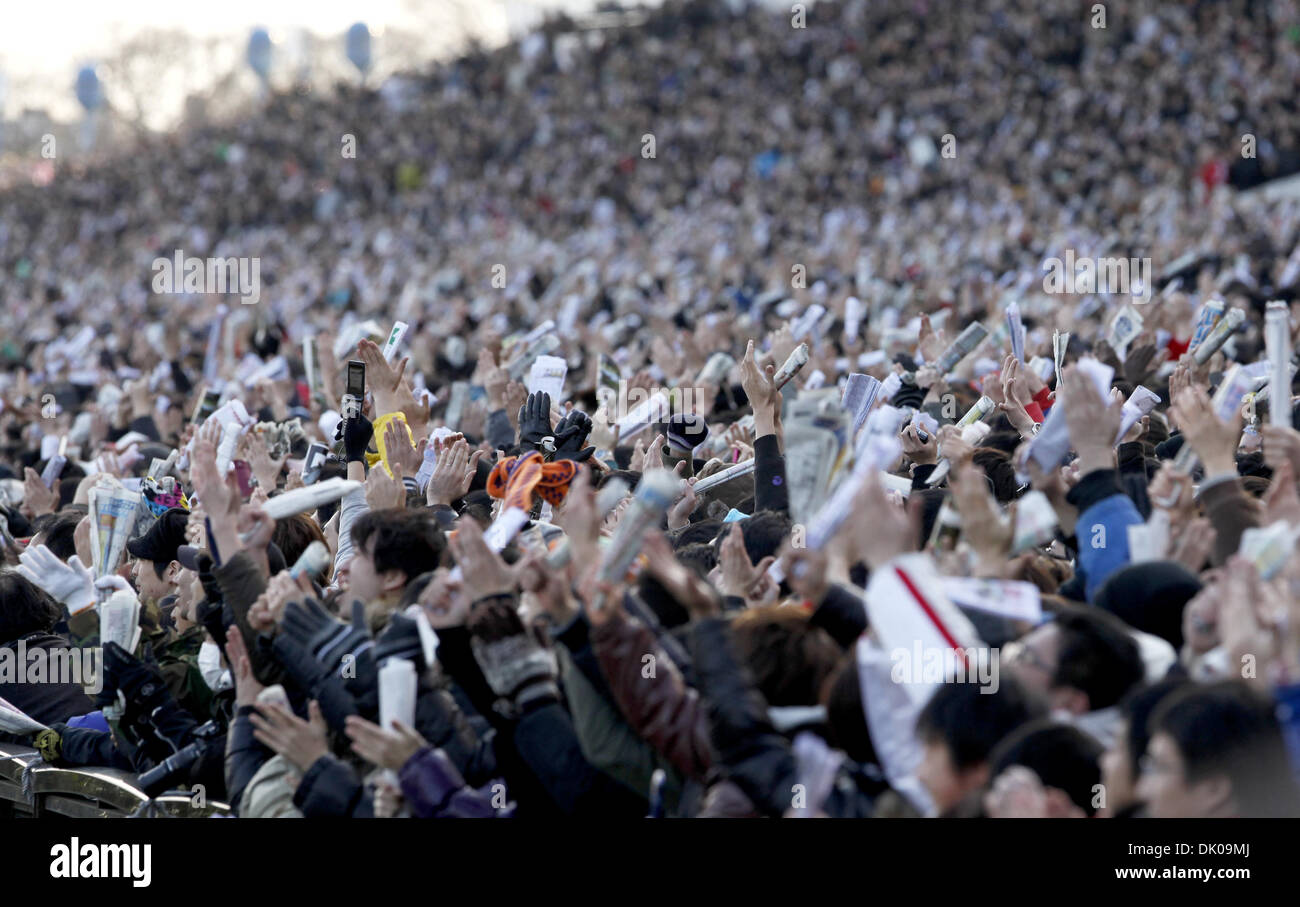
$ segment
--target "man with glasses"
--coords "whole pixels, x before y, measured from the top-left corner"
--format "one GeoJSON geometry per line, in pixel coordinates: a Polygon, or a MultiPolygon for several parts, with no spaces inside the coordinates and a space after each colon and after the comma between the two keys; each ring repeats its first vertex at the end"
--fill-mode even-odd
{"type": "Polygon", "coordinates": [[[1139,647],[1124,625],[1112,616],[1100,611],[1071,607],[1002,650],[1003,661],[1024,685],[1047,699],[1054,715],[1090,733],[1107,747],[1112,743],[1118,727],[1119,715],[1116,706],[1128,691],[1143,680],[1144,668],[1139,647]]]}

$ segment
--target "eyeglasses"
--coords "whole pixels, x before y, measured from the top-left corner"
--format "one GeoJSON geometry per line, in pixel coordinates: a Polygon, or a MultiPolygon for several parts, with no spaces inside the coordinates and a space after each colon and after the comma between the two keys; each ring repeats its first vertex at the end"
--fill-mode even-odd
{"type": "Polygon", "coordinates": [[[1055,666],[1046,661],[1036,650],[1021,641],[1014,641],[1002,647],[1002,658],[1009,663],[1018,663],[1036,668],[1050,675],[1055,671],[1055,666]]]}
{"type": "Polygon", "coordinates": [[[1145,775],[1168,774],[1173,774],[1177,773],[1177,769],[1173,766],[1167,764],[1158,760],[1150,754],[1145,754],[1139,759],[1138,764],[1140,772],[1145,775]]]}

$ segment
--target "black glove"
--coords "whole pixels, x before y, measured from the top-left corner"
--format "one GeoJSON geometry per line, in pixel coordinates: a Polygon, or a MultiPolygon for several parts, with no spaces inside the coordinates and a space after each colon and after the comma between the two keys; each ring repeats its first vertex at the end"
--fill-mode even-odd
{"type": "Polygon", "coordinates": [[[373,423],[359,412],[352,418],[341,419],[336,428],[335,440],[344,442],[346,459],[349,463],[355,461],[365,463],[365,454],[374,434],[373,423]]]}
{"type": "Polygon", "coordinates": [[[147,714],[163,702],[168,696],[168,689],[156,665],[146,663],[136,658],[115,642],[109,642],[103,649],[103,680],[102,689],[95,701],[98,705],[114,704],[117,700],[116,692],[121,691],[128,705],[134,712],[147,714]]]}
{"type": "Polygon", "coordinates": [[[554,653],[542,648],[523,626],[511,596],[496,596],[474,605],[468,621],[473,654],[493,692],[510,702],[520,711],[532,702],[548,697],[558,699],[558,669],[554,653]]]}
{"type": "Polygon", "coordinates": [[[581,461],[588,460],[594,452],[595,447],[582,447],[593,428],[591,417],[579,410],[574,409],[564,416],[555,427],[554,434],[556,449],[553,459],[581,461]]]}
{"type": "Polygon", "coordinates": [[[530,393],[519,412],[519,444],[535,450],[541,450],[543,439],[554,436],[550,420],[551,401],[548,393],[530,393]]]}
{"type": "Polygon", "coordinates": [[[416,621],[399,613],[391,616],[387,625],[376,640],[373,653],[375,665],[382,665],[388,658],[402,658],[411,661],[415,666],[418,675],[423,673],[429,666],[425,663],[423,646],[416,621]]]}
{"type": "Polygon", "coordinates": [[[350,625],[338,621],[313,598],[307,598],[304,602],[290,601],[286,607],[281,629],[329,671],[337,669],[348,655],[358,658],[373,646],[365,623],[364,606],[360,601],[354,601],[352,608],[353,621],[350,625]]]}
{"type": "Polygon", "coordinates": [[[343,680],[337,675],[328,670],[301,645],[287,634],[279,633],[272,643],[272,649],[276,658],[283,666],[289,678],[320,705],[322,716],[330,727],[338,732],[342,732],[348,715],[363,713],[356,700],[347,689],[343,680]]]}

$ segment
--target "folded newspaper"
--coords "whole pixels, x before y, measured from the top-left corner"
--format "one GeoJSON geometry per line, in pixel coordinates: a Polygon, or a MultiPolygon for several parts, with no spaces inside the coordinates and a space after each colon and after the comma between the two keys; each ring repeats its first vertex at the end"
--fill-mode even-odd
{"type": "Polygon", "coordinates": [[[16,706],[0,697],[0,733],[4,733],[19,736],[31,736],[47,729],[44,725],[33,719],[16,706]]]}
{"type": "Polygon", "coordinates": [[[92,552],[93,572],[96,578],[107,576],[117,569],[126,546],[137,526],[138,511],[141,507],[142,495],[140,491],[129,491],[116,482],[101,482],[90,489],[88,503],[92,552]]]}

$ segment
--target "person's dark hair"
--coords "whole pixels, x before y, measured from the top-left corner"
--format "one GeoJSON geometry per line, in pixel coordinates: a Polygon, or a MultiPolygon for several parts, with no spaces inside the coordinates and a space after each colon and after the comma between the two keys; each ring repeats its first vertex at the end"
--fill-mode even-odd
{"type": "Polygon", "coordinates": [[[33,536],[41,536],[41,541],[64,563],[76,553],[74,534],[77,526],[87,513],[85,507],[75,507],[39,517],[31,523],[33,536]]]}
{"type": "Polygon", "coordinates": [[[1271,479],[1273,472],[1272,468],[1265,463],[1262,451],[1258,450],[1239,455],[1236,459],[1238,474],[1244,477],[1256,477],[1267,480],[1271,479]]]}
{"type": "Polygon", "coordinates": [[[1101,781],[1100,759],[1104,749],[1093,737],[1072,726],[1054,722],[1049,719],[1041,719],[1018,728],[999,744],[990,758],[990,779],[995,779],[1008,768],[1016,764],[1034,770],[1045,786],[1060,789],[1090,817],[1095,815],[1097,807],[1093,805],[1096,790],[1101,781]]]}
{"type": "MultiPolygon", "coordinates": [[[[791,530],[792,523],[788,516],[770,511],[762,511],[741,522],[741,529],[747,553],[751,562],[756,564],[764,558],[778,553],[782,543],[791,530]]],[[[728,526],[721,531],[730,531],[728,526]]]]}
{"type": "Polygon", "coordinates": [[[702,577],[707,577],[707,575],[718,563],[717,551],[712,545],[704,543],[696,543],[677,548],[674,553],[679,561],[685,566],[693,570],[702,577]]]}
{"type": "Polygon", "coordinates": [[[1014,469],[1010,462],[1010,455],[1003,451],[989,447],[979,447],[974,450],[971,459],[973,464],[983,470],[990,482],[994,496],[999,503],[1005,504],[1016,498],[1019,486],[1014,469]]]}
{"type": "Polygon", "coordinates": [[[1271,479],[1258,475],[1251,474],[1243,475],[1240,480],[1243,490],[1254,498],[1259,499],[1263,499],[1271,487],[1271,479]]]}
{"type": "Polygon", "coordinates": [[[1072,577],[1074,572],[1069,562],[1063,559],[1036,552],[1025,560],[1022,567],[1022,579],[1035,585],[1044,593],[1051,594],[1056,592],[1062,584],[1072,577]]]}
{"type": "Polygon", "coordinates": [[[669,534],[669,539],[675,550],[679,550],[685,547],[700,543],[711,544],[717,537],[724,524],[721,520],[713,519],[706,519],[688,525],[669,534]]]}
{"type": "Polygon", "coordinates": [[[1292,817],[1300,815],[1300,804],[1273,702],[1241,681],[1233,680],[1190,685],[1163,698],[1150,718],[1151,734],[1168,733],[1177,747],[1184,763],[1184,778],[1190,784],[1218,775],[1228,776],[1240,815],[1248,817],[1292,817]]]}
{"type": "Polygon", "coordinates": [[[1092,604],[1099,609],[1114,615],[1130,627],[1167,640],[1177,652],[1183,645],[1183,616],[1186,606],[1201,590],[1202,583],[1194,572],[1174,561],[1145,561],[1127,565],[1112,573],[1095,593],[1092,604]]]}
{"type": "Polygon", "coordinates": [[[280,550],[289,565],[293,565],[313,541],[327,542],[324,533],[312,518],[306,514],[300,513],[276,521],[272,537],[272,541],[280,550]]]}
{"type": "Polygon", "coordinates": [[[1089,709],[1094,711],[1115,705],[1131,689],[1143,680],[1145,672],[1138,644],[1127,631],[1124,624],[1109,613],[1092,608],[1072,607],[1058,614],[1055,620],[1061,637],[1058,662],[1051,683],[1056,687],[1069,687],[1083,691],[1089,697],[1089,709]]]}
{"type": "Polygon", "coordinates": [[[843,654],[838,665],[824,684],[821,696],[821,703],[827,710],[827,719],[832,745],[842,750],[852,759],[860,764],[876,764],[878,759],[871,736],[862,699],[856,652],[852,649],[843,654]]]}
{"type": "Polygon", "coordinates": [[[1150,718],[1164,698],[1180,688],[1188,681],[1184,677],[1163,679],[1155,683],[1141,686],[1131,691],[1120,704],[1120,711],[1127,724],[1124,743],[1130,769],[1135,779],[1140,772],[1140,762],[1147,749],[1150,738],[1150,718]]]}
{"type": "Polygon", "coordinates": [[[690,622],[690,614],[661,583],[647,572],[643,572],[638,582],[637,591],[638,598],[653,612],[660,625],[667,629],[684,625],[690,622]]]}
{"type": "Polygon", "coordinates": [[[485,490],[475,490],[468,493],[462,498],[458,512],[459,516],[473,519],[482,529],[491,524],[493,500],[485,490]]]}
{"type": "Polygon", "coordinates": [[[381,574],[394,569],[402,571],[409,579],[440,565],[446,546],[445,536],[430,511],[393,508],[365,513],[353,523],[351,532],[353,545],[360,550],[366,549],[373,535],[373,558],[376,572],[381,574]]]}
{"type": "Polygon", "coordinates": [[[1150,457],[1155,446],[1167,440],[1170,434],[1168,425],[1162,418],[1150,418],[1146,431],[1141,440],[1147,445],[1147,452],[1150,457]]]}
{"type": "Polygon", "coordinates": [[[1017,431],[994,431],[984,437],[979,443],[980,449],[989,449],[1001,451],[1009,456],[1021,445],[1021,437],[1017,431]]]}
{"type": "Polygon", "coordinates": [[[35,632],[48,631],[58,622],[62,615],[62,610],[58,603],[44,591],[17,572],[7,571],[0,574],[0,644],[8,643],[35,632]]]}
{"type": "Polygon", "coordinates": [[[625,469],[618,469],[602,473],[596,473],[597,477],[595,486],[597,490],[601,489],[607,484],[615,479],[621,479],[626,482],[630,490],[635,490],[640,479],[641,473],[625,469]]]}
{"type": "Polygon", "coordinates": [[[1007,672],[1000,672],[998,688],[975,683],[949,682],[939,687],[918,716],[916,730],[918,738],[927,743],[942,743],[948,748],[953,765],[961,769],[973,767],[985,762],[1000,741],[1021,725],[1045,715],[1045,704],[1035,698],[1007,672]]]}
{"type": "Polygon", "coordinates": [[[801,609],[778,606],[769,606],[741,612],[732,624],[732,634],[738,656],[749,668],[759,689],[770,706],[814,705],[818,703],[822,686],[835,668],[842,654],[840,647],[825,630],[809,622],[809,614],[801,609]]]}

